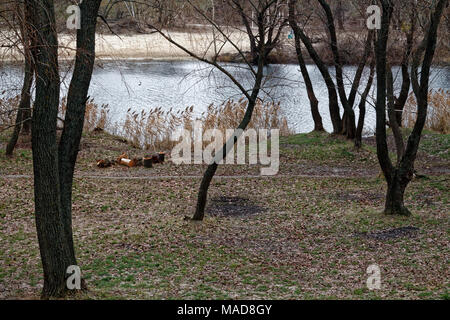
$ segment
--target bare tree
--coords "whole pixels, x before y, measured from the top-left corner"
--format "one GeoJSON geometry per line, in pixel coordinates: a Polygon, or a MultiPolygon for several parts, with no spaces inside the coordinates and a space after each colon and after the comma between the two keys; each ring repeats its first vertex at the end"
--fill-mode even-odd
{"type": "MultiPolygon", "coordinates": [[[[393,104],[391,77],[387,61],[387,47],[391,18],[394,5],[392,0],[380,0],[383,10],[381,28],[378,33],[376,52],[377,70],[376,135],[378,160],[387,182],[388,187],[384,213],[396,215],[411,215],[410,211],[404,206],[404,193],[407,186],[413,177],[414,169],[414,164],[427,114],[430,73],[431,66],[435,51],[437,39],[437,31],[444,10],[448,5],[448,0],[438,0],[430,17],[423,40],[414,53],[411,74],[413,89],[417,102],[417,119],[404,151],[394,167],[391,161],[388,150],[386,128],[386,98],[393,104]],[[419,65],[421,69],[420,81],[418,74],[419,65]]],[[[391,110],[391,118],[395,118],[391,110]]]]}
{"type": "Polygon", "coordinates": [[[355,147],[359,149],[362,145],[362,134],[364,127],[365,118],[366,112],[366,106],[368,97],[373,84],[374,77],[375,71],[375,59],[373,56],[370,66],[370,71],[369,78],[363,93],[362,93],[360,101],[358,108],[359,108],[359,113],[358,122],[356,130],[355,141],[355,147]]]}
{"type": "Polygon", "coordinates": [[[19,28],[18,36],[23,49],[22,50],[24,61],[24,78],[21,92],[21,96],[19,106],[18,106],[14,129],[6,148],[6,155],[11,156],[17,143],[18,139],[20,133],[26,134],[30,134],[31,128],[31,91],[34,75],[34,69],[32,55],[30,50],[32,37],[30,29],[26,23],[27,17],[31,14],[25,5],[23,5],[20,1],[16,1],[15,6],[15,15],[17,16],[19,23],[18,30],[19,28]]]}
{"type": "MultiPolygon", "coordinates": [[[[326,64],[320,57],[313,45],[311,38],[306,35],[305,28],[294,21],[292,25],[294,32],[294,36],[300,39],[303,43],[307,50],[309,55],[316,65],[320,72],[323,78],[327,88],[328,92],[329,109],[331,121],[333,126],[333,133],[338,134],[342,132],[342,121],[340,113],[339,108],[338,96],[336,90],[336,86],[326,64]]],[[[289,5],[290,7],[290,13],[297,12],[296,19],[294,20],[298,20],[298,11],[295,11],[295,7],[300,3],[296,0],[292,0],[289,5]]],[[[293,20],[291,16],[291,23],[293,20]]]]}
{"type": "Polygon", "coordinates": [[[369,30],[367,36],[364,53],[357,70],[353,83],[351,92],[349,97],[347,97],[344,81],[343,69],[340,51],[338,45],[338,41],[335,24],[335,20],[331,8],[326,0],[317,0],[325,13],[326,19],[326,25],[329,33],[330,45],[334,60],[334,64],[336,71],[336,82],[340,100],[344,110],[343,123],[343,132],[347,137],[349,139],[355,139],[356,130],[355,115],[353,108],[354,103],[357,91],[361,80],[361,76],[367,62],[370,51],[373,33],[369,30]]]}
{"type": "Polygon", "coordinates": [[[85,107],[95,54],[95,30],[97,15],[101,0],[85,1],[80,5],[81,13],[81,28],[77,33],[77,54],[74,73],[70,85],[64,131],[58,148],[56,129],[59,102],[60,86],[58,59],[58,43],[55,22],[55,13],[53,0],[27,0],[26,4],[33,13],[29,22],[35,36],[34,43],[38,50],[32,50],[36,64],[36,97],[33,115],[32,140],[36,224],[44,275],[43,298],[58,297],[64,296],[67,292],[65,280],[67,266],[76,264],[72,238],[71,217],[71,193],[73,174],[73,168],[78,150],[83,124],[85,107]]]}
{"type": "Polygon", "coordinates": [[[297,56],[298,61],[300,68],[305,84],[308,96],[310,103],[310,107],[312,116],[314,123],[314,131],[324,131],[322,119],[318,107],[319,103],[316,96],[314,92],[314,88],[304,59],[301,44],[301,40],[300,35],[301,31],[299,26],[297,22],[297,18],[295,5],[295,1],[291,0],[289,2],[289,23],[294,33],[294,39],[297,56]]]}
{"type": "MultiPolygon", "coordinates": [[[[186,48],[181,44],[172,39],[169,34],[163,31],[161,26],[149,25],[163,36],[167,40],[194,58],[210,65],[217,69],[227,76],[245,97],[248,102],[244,116],[230,141],[224,144],[220,151],[216,154],[213,162],[209,164],[203,178],[199,189],[196,210],[192,220],[203,220],[207,201],[207,196],[210,184],[217,170],[219,162],[224,159],[231,148],[233,148],[237,140],[248,125],[250,121],[260,93],[263,89],[263,80],[267,77],[264,73],[264,67],[267,61],[267,57],[269,50],[274,44],[274,39],[278,39],[286,23],[279,23],[281,17],[273,14],[279,4],[278,0],[252,0],[250,2],[255,11],[255,24],[258,31],[256,36],[258,40],[256,44],[257,48],[257,64],[255,67],[254,62],[248,60],[245,53],[238,45],[234,43],[226,29],[218,25],[203,11],[192,0],[186,0],[199,16],[206,21],[217,30],[217,37],[211,41],[217,41],[219,42],[218,49],[214,56],[210,59],[205,58],[206,54],[202,56],[196,54],[186,48]],[[244,84],[240,83],[225,67],[217,62],[217,56],[221,53],[221,49],[227,43],[231,44],[236,50],[244,62],[252,77],[250,89],[246,89],[244,84]]],[[[230,15],[243,12],[235,1],[230,0],[229,5],[234,10],[230,15]]]]}
{"type": "Polygon", "coordinates": [[[58,161],[60,192],[60,198],[65,239],[68,244],[70,263],[76,266],[76,261],[73,243],[72,228],[72,187],[74,171],[83,129],[86,105],[95,59],[95,35],[97,22],[97,18],[101,0],[94,0],[85,2],[80,5],[81,15],[81,28],[77,32],[77,46],[74,70],[69,88],[67,100],[67,108],[64,120],[64,126],[58,148],[58,161]]]}
{"type": "Polygon", "coordinates": [[[251,53],[251,60],[253,64],[257,65],[259,60],[259,55],[263,54],[265,63],[267,63],[267,59],[270,53],[279,43],[282,30],[287,23],[287,19],[283,18],[283,10],[285,6],[284,1],[278,0],[268,1],[270,4],[266,10],[265,17],[269,22],[266,27],[266,35],[263,40],[260,35],[259,30],[255,33],[252,27],[253,24],[258,25],[258,21],[253,17],[253,11],[259,13],[260,10],[254,1],[232,0],[233,5],[234,4],[237,11],[241,17],[249,38],[251,53]],[[265,41],[263,52],[259,51],[259,41],[265,41]],[[248,3],[250,7],[250,14],[246,11],[243,4],[248,3]]]}

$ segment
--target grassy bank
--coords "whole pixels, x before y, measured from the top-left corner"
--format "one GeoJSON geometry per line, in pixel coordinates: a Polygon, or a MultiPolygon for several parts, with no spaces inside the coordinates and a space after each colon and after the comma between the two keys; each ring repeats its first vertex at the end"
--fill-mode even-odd
{"type": "MultiPolygon", "coordinates": [[[[324,299],[343,298],[366,299],[449,299],[448,247],[449,235],[448,205],[450,136],[425,132],[415,169],[426,178],[415,179],[407,189],[406,203],[413,213],[412,218],[382,216],[386,186],[379,173],[373,138],[365,139],[362,151],[355,150],[351,142],[326,134],[302,134],[281,138],[280,175],[266,178],[248,177],[259,172],[259,166],[221,166],[211,188],[206,220],[202,224],[184,221],[184,215],[192,215],[201,174],[206,167],[199,165],[176,166],[168,161],[151,169],[118,167],[100,169],[95,166],[96,159],[114,158],[124,151],[133,156],[143,156],[145,152],[135,148],[121,139],[102,132],[94,132],[83,136],[74,186],[73,221],[76,251],[81,269],[90,289],[89,293],[76,298],[109,299],[119,298],[242,299],[324,299]],[[381,267],[382,290],[370,291],[366,288],[366,268],[375,263],[381,267]]],[[[33,214],[32,160],[29,140],[23,138],[13,158],[6,158],[3,151],[7,136],[4,132],[0,136],[0,239],[0,298],[37,298],[42,285],[42,275],[33,214]]]]}

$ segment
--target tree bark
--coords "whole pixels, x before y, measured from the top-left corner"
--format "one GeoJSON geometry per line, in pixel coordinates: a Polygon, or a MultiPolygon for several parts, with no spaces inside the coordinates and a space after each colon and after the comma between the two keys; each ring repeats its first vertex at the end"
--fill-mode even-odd
{"type": "Polygon", "coordinates": [[[68,251],[67,244],[63,236],[63,228],[59,195],[58,159],[56,137],[56,121],[58,112],[60,88],[58,61],[58,44],[56,31],[53,1],[45,0],[28,1],[32,5],[33,12],[31,24],[35,28],[37,49],[35,55],[37,76],[36,81],[36,93],[35,106],[33,114],[32,135],[32,145],[34,176],[35,213],[37,233],[44,274],[44,285],[42,293],[43,298],[64,296],[66,290],[65,281],[66,269],[69,264],[67,253],[68,251]]]}
{"type": "Polygon", "coordinates": [[[341,31],[345,31],[344,21],[345,19],[345,12],[342,4],[342,0],[339,0],[337,1],[336,14],[338,22],[338,27],[341,31]]]}
{"type": "Polygon", "coordinates": [[[405,207],[404,202],[404,193],[407,185],[409,181],[401,179],[398,170],[396,168],[392,178],[388,183],[388,188],[386,196],[385,210],[384,213],[388,215],[397,215],[410,216],[411,212],[405,207]]]}
{"type": "Polygon", "coordinates": [[[387,181],[391,181],[393,168],[389,155],[387,143],[386,124],[386,79],[387,57],[387,44],[389,33],[390,22],[393,9],[393,5],[391,0],[382,0],[383,11],[381,24],[381,28],[378,32],[378,37],[376,45],[376,60],[377,82],[376,120],[376,133],[377,155],[381,168],[387,181]]]}
{"type": "Polygon", "coordinates": [[[373,48],[372,44],[374,36],[374,32],[373,31],[369,31],[366,39],[364,53],[359,64],[353,81],[351,90],[349,95],[348,102],[350,107],[353,108],[358,90],[362,77],[366,64],[368,59],[371,54],[373,48]]]}
{"type": "Polygon", "coordinates": [[[407,101],[411,85],[411,81],[409,73],[409,68],[410,64],[409,62],[412,50],[414,43],[414,37],[416,26],[416,18],[417,18],[414,6],[414,3],[411,3],[411,16],[410,20],[411,26],[411,30],[407,33],[406,37],[407,39],[405,52],[402,61],[401,65],[402,79],[402,84],[400,93],[397,99],[396,99],[394,108],[396,112],[396,118],[398,126],[402,128],[402,120],[403,110],[407,101]]]}
{"type": "Polygon", "coordinates": [[[101,0],[84,1],[80,6],[81,14],[81,29],[77,31],[77,50],[74,70],[69,88],[67,102],[67,109],[64,122],[64,127],[59,145],[59,159],[60,196],[65,238],[68,244],[71,264],[76,265],[76,261],[73,242],[72,227],[72,190],[73,176],[84,124],[85,111],[89,88],[95,61],[95,36],[97,17],[101,0]]]}
{"type": "MultiPolygon", "coordinates": [[[[32,87],[35,70],[33,55],[32,48],[36,38],[33,34],[32,28],[28,25],[27,21],[31,20],[31,16],[33,13],[29,4],[26,1],[23,7],[24,7],[24,13],[23,17],[22,30],[24,46],[25,59],[25,63],[28,61],[30,65],[31,78],[26,80],[30,80],[29,85],[28,98],[27,96],[28,101],[25,101],[24,106],[22,117],[23,121],[22,129],[21,133],[24,135],[28,135],[31,134],[32,116],[31,96],[30,93],[32,87]]],[[[27,67],[25,64],[25,71],[26,73],[27,67]]]]}

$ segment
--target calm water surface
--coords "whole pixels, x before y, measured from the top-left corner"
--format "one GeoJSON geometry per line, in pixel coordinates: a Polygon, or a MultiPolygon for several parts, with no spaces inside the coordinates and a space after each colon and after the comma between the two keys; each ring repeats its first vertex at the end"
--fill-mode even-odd
{"type": "MultiPolygon", "coordinates": [[[[203,63],[192,61],[178,61],[174,62],[162,61],[127,61],[125,62],[102,62],[97,65],[94,72],[89,95],[93,98],[97,104],[108,104],[112,121],[119,124],[125,119],[126,113],[129,108],[138,110],[160,107],[167,109],[179,110],[194,105],[194,111],[200,115],[211,103],[220,104],[229,99],[237,100],[242,97],[241,93],[229,79],[220,72],[203,63]]],[[[268,101],[280,102],[283,114],[287,117],[289,125],[296,133],[310,132],[314,127],[309,107],[309,102],[299,67],[295,65],[270,65],[265,68],[265,83],[260,97],[268,101]]],[[[328,108],[327,90],[319,71],[314,65],[308,66],[317,97],[325,128],[332,131],[328,108]]],[[[20,87],[22,70],[12,66],[0,68],[0,83],[6,87],[16,86],[15,94],[20,87]]],[[[450,68],[433,68],[431,87],[435,89],[443,88],[447,90],[450,86],[450,68]]],[[[252,78],[250,72],[242,65],[233,65],[225,66],[247,89],[251,89],[252,78]]],[[[375,114],[372,99],[367,106],[366,132],[373,132],[375,123],[375,114]]],[[[347,90],[349,90],[357,67],[349,66],[344,68],[347,90]]],[[[61,75],[63,79],[62,96],[67,92],[67,87],[70,77],[70,72],[66,72],[61,75]]],[[[401,76],[398,68],[393,70],[396,77],[396,89],[400,90],[401,76]]],[[[363,91],[368,75],[368,70],[365,71],[359,92],[363,91]]],[[[375,97],[375,85],[372,89],[372,96],[375,97]]],[[[330,68],[330,72],[334,75],[334,68],[330,68]]]]}

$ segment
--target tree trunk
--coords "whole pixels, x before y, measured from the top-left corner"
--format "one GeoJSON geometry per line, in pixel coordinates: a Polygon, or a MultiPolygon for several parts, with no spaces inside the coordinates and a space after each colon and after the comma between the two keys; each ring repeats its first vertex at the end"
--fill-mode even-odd
{"type": "Polygon", "coordinates": [[[318,101],[316,97],[311,79],[303,56],[301,45],[301,41],[299,33],[299,28],[297,22],[296,24],[294,7],[291,5],[289,8],[289,22],[294,32],[294,37],[295,45],[298,61],[300,68],[305,84],[310,104],[311,111],[314,123],[314,131],[324,131],[324,129],[321,115],[320,114],[318,106],[318,101]]]}
{"type": "MultiPolygon", "coordinates": [[[[311,40],[309,39],[301,28],[298,28],[298,33],[310,56],[318,68],[326,84],[328,92],[329,106],[330,116],[333,127],[333,133],[338,134],[342,132],[342,120],[340,114],[339,107],[338,98],[335,85],[326,65],[320,58],[313,46],[311,40]]],[[[294,5],[294,1],[290,1],[290,6],[294,5]]]]}
{"type": "MultiPolygon", "coordinates": [[[[203,177],[199,191],[198,196],[197,204],[195,213],[192,220],[197,221],[202,221],[204,217],[207,200],[207,195],[210,184],[217,170],[219,161],[216,161],[209,165],[203,177]]],[[[263,70],[265,62],[262,54],[260,54],[257,73],[256,76],[255,81],[245,114],[237,130],[245,130],[249,123],[250,123],[254,108],[256,104],[263,78],[263,70]]],[[[219,152],[222,160],[226,158],[227,152],[227,144],[225,144],[219,152]]],[[[264,49],[263,46],[260,46],[260,52],[264,49]]],[[[235,138],[233,146],[238,141],[235,138]]]]}
{"type": "Polygon", "coordinates": [[[404,202],[404,193],[407,185],[409,181],[402,182],[398,174],[397,169],[391,181],[388,181],[388,189],[386,197],[385,209],[384,213],[388,215],[397,215],[410,216],[411,212],[405,207],[404,202]]]}
{"type": "Polygon", "coordinates": [[[81,15],[81,28],[77,33],[77,48],[75,65],[73,74],[68,93],[67,104],[67,109],[64,123],[64,127],[59,145],[59,159],[60,197],[65,237],[70,251],[69,253],[71,264],[76,265],[76,261],[73,242],[72,227],[72,187],[74,170],[77,157],[83,129],[86,103],[89,88],[95,60],[95,35],[97,16],[101,0],[92,0],[94,1],[84,2],[80,5],[81,15]]]}
{"type": "MultiPolygon", "coordinates": [[[[383,8],[382,26],[378,33],[376,56],[377,60],[377,103],[376,107],[377,121],[376,135],[377,145],[377,155],[388,185],[388,189],[386,198],[385,213],[390,214],[410,215],[409,211],[405,208],[403,199],[405,190],[413,175],[414,164],[427,114],[430,70],[436,47],[438,27],[444,10],[448,5],[448,0],[439,0],[430,18],[430,22],[423,40],[416,51],[411,68],[411,78],[417,101],[417,119],[402,157],[397,166],[393,167],[388,152],[386,132],[386,90],[392,103],[392,88],[386,88],[386,79],[387,65],[386,50],[393,5],[392,0],[381,0],[383,8]],[[418,77],[418,68],[423,54],[420,83],[418,77]]],[[[391,113],[391,117],[395,123],[395,116],[391,113]]],[[[392,76],[388,73],[388,78],[392,76]]]]}
{"type": "Polygon", "coordinates": [[[358,66],[352,85],[348,100],[348,103],[351,108],[353,108],[358,90],[362,77],[367,61],[372,51],[372,44],[374,36],[374,32],[373,31],[369,31],[366,39],[364,53],[358,66]]]}
{"type": "Polygon", "coordinates": [[[43,298],[64,296],[66,289],[65,283],[66,269],[69,264],[67,253],[68,249],[64,237],[59,194],[59,184],[56,135],[56,121],[58,112],[60,88],[58,61],[58,44],[56,31],[53,1],[41,0],[31,1],[32,8],[34,13],[30,25],[34,26],[37,37],[36,44],[39,49],[35,56],[37,76],[36,81],[36,95],[35,108],[33,114],[32,137],[32,143],[34,178],[35,212],[37,233],[44,274],[44,285],[42,293],[43,298]]]}
{"type": "Polygon", "coordinates": [[[362,145],[362,134],[364,126],[366,110],[366,101],[373,83],[374,78],[375,64],[375,63],[374,58],[373,60],[370,67],[370,73],[368,81],[365,89],[361,97],[361,100],[359,104],[359,112],[360,110],[357,128],[356,130],[355,145],[356,148],[360,148],[362,145]]]}
{"type": "Polygon", "coordinates": [[[330,7],[325,0],[318,0],[320,4],[324,10],[327,18],[327,27],[329,32],[331,49],[333,53],[335,69],[336,69],[336,77],[337,87],[341,102],[343,106],[344,110],[346,114],[346,121],[345,132],[348,139],[354,139],[356,131],[355,116],[353,108],[349,105],[345,89],[342,66],[339,51],[335,25],[334,22],[334,18],[330,7]]]}
{"type": "Polygon", "coordinates": [[[7,145],[6,150],[5,152],[6,156],[12,156],[15,146],[16,146],[20,131],[21,131],[22,125],[23,110],[21,109],[19,104],[19,108],[16,116],[14,129],[10,139],[7,145]]]}
{"type": "MultiPolygon", "coordinates": [[[[11,156],[17,143],[18,138],[21,131],[25,134],[29,134],[31,129],[31,90],[33,82],[33,77],[34,71],[30,48],[30,41],[31,37],[29,28],[25,21],[28,21],[29,17],[29,10],[25,4],[20,28],[23,40],[24,60],[24,79],[21,93],[21,97],[15,122],[14,130],[6,149],[6,155],[11,156]]],[[[17,11],[22,9],[18,6],[17,11]]]]}
{"type": "MultiPolygon", "coordinates": [[[[415,10],[416,9],[412,8],[411,19],[411,29],[407,36],[406,47],[404,55],[402,61],[401,65],[402,77],[402,84],[400,93],[398,97],[395,102],[396,119],[399,127],[402,127],[402,120],[403,110],[407,101],[411,84],[411,81],[409,73],[409,61],[414,43],[414,37],[416,25],[416,17],[415,10]]],[[[414,6],[414,4],[411,5],[414,6]]]]}
{"type": "Polygon", "coordinates": [[[393,87],[394,87],[392,70],[389,64],[387,70],[387,88],[388,110],[388,114],[390,127],[393,133],[397,154],[397,165],[399,164],[403,156],[404,152],[404,147],[403,136],[398,123],[397,122],[395,107],[394,96],[394,91],[393,87]]]}
{"type": "Polygon", "coordinates": [[[389,35],[389,30],[393,6],[391,0],[382,0],[383,11],[382,15],[381,28],[378,32],[378,36],[376,46],[376,53],[377,89],[376,114],[376,133],[377,155],[380,166],[387,181],[392,179],[393,166],[389,157],[386,128],[386,80],[387,58],[387,43],[389,35]]]}
{"type": "Polygon", "coordinates": [[[345,12],[342,4],[342,0],[338,0],[337,3],[336,14],[338,22],[338,26],[339,30],[344,31],[345,31],[344,23],[345,17],[345,12]]]}
{"type": "Polygon", "coordinates": [[[30,60],[26,58],[25,63],[24,80],[21,94],[21,98],[17,114],[16,119],[14,130],[6,149],[6,155],[11,156],[17,143],[18,138],[21,131],[26,131],[31,129],[25,129],[25,123],[29,123],[29,117],[31,117],[31,113],[29,112],[31,104],[31,89],[33,81],[33,69],[30,60]]]}

